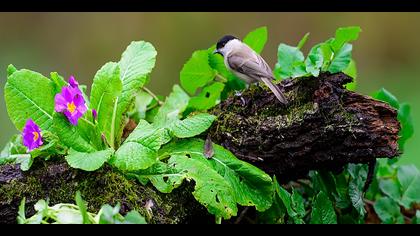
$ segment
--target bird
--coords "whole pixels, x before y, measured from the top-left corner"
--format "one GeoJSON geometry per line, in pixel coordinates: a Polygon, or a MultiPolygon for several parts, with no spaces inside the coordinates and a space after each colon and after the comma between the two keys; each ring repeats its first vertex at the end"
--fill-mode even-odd
{"type": "Polygon", "coordinates": [[[272,83],[272,80],[275,80],[273,73],[271,69],[263,58],[246,44],[244,43],[238,38],[232,35],[225,35],[216,43],[216,49],[212,52],[215,54],[220,54],[224,59],[224,63],[228,70],[229,70],[239,78],[249,84],[253,83],[264,82],[270,89],[281,103],[286,104],[287,101],[284,95],[281,91],[279,87],[272,83]]]}

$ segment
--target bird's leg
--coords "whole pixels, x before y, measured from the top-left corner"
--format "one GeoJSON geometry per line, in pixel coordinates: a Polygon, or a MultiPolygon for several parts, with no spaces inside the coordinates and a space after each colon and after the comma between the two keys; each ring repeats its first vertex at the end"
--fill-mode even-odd
{"type": "Polygon", "coordinates": [[[235,90],[235,94],[234,95],[235,97],[239,97],[242,103],[242,106],[245,106],[246,104],[245,100],[242,96],[242,92],[237,90],[235,90]]]}

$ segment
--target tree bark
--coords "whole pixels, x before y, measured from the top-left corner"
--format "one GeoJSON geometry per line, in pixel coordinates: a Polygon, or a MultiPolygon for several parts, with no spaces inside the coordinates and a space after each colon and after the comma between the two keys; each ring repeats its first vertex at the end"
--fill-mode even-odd
{"type": "MultiPolygon", "coordinates": [[[[339,74],[322,74],[318,77],[311,77],[283,80],[281,85],[288,100],[287,106],[280,103],[266,86],[253,85],[239,96],[232,96],[210,111],[219,117],[208,132],[212,141],[222,145],[241,159],[250,162],[271,174],[276,174],[281,183],[301,177],[314,169],[338,170],[348,163],[367,163],[380,157],[391,158],[399,155],[398,144],[400,125],[397,119],[397,111],[385,103],[345,89],[344,85],[352,79],[340,72],[339,74]]],[[[182,223],[195,222],[211,218],[205,209],[195,201],[191,193],[193,184],[187,183],[169,194],[160,193],[150,185],[143,186],[135,181],[127,179],[121,174],[112,170],[109,166],[95,172],[85,172],[71,168],[62,161],[37,161],[29,172],[21,172],[18,166],[8,165],[0,166],[0,223],[15,223],[19,204],[22,197],[26,197],[29,215],[33,213],[33,205],[37,200],[49,198],[50,204],[62,202],[74,202],[74,197],[77,190],[81,191],[83,197],[89,204],[89,211],[97,212],[102,204],[114,205],[120,201],[122,214],[134,208],[146,216],[150,214],[152,223],[182,223]]]]}

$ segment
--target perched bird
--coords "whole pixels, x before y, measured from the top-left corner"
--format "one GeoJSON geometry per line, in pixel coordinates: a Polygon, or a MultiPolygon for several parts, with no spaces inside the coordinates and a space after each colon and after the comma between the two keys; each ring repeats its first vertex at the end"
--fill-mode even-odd
{"type": "Polygon", "coordinates": [[[212,53],[217,53],[223,56],[225,65],[232,73],[249,84],[252,83],[256,83],[262,81],[267,85],[281,103],[286,104],[286,99],[278,87],[271,82],[275,79],[271,69],[262,57],[259,55],[251,48],[236,37],[231,35],[226,35],[217,42],[215,51],[212,53]]]}

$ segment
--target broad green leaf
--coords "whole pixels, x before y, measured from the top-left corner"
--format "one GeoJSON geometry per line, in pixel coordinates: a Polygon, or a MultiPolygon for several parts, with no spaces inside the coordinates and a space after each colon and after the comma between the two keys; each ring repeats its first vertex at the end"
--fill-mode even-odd
{"type": "Polygon", "coordinates": [[[5,98],[7,110],[10,118],[18,130],[21,130],[28,119],[32,118],[35,123],[39,125],[42,130],[51,130],[52,122],[52,115],[54,111],[54,88],[53,84],[49,79],[38,73],[28,70],[23,69],[13,73],[8,78],[5,87],[5,98]]]}
{"type": "Polygon", "coordinates": [[[196,115],[195,115],[179,121],[173,123],[170,128],[174,135],[179,138],[186,138],[193,137],[205,131],[210,127],[214,120],[215,120],[216,116],[205,113],[201,113],[196,115]]]}
{"type": "Polygon", "coordinates": [[[99,217],[99,224],[114,224],[119,223],[121,216],[119,213],[120,208],[120,204],[118,202],[117,205],[114,207],[111,206],[107,204],[103,205],[100,210],[99,217]]]}
{"type": "Polygon", "coordinates": [[[397,174],[399,183],[400,183],[402,192],[401,204],[407,209],[411,207],[411,204],[416,203],[420,203],[420,171],[412,164],[410,165],[399,166],[397,174]]]}
{"type": "Polygon", "coordinates": [[[22,155],[17,155],[15,161],[16,164],[20,164],[20,169],[23,171],[28,171],[33,163],[33,159],[30,154],[20,154],[22,155]]]}
{"type": "Polygon", "coordinates": [[[305,58],[306,71],[316,77],[317,76],[319,75],[321,68],[322,67],[324,58],[323,57],[321,48],[321,44],[317,44],[319,45],[315,45],[310,51],[306,59],[305,58]]]}
{"type": "Polygon", "coordinates": [[[243,39],[243,42],[253,49],[255,52],[260,53],[261,53],[267,41],[268,35],[267,27],[264,26],[256,29],[247,34],[243,39]]]}
{"type": "Polygon", "coordinates": [[[351,59],[352,54],[351,53],[352,49],[352,45],[350,44],[345,44],[339,51],[335,53],[333,58],[328,68],[328,71],[332,73],[336,73],[340,72],[344,70],[349,66],[351,59]]]}
{"type": "Polygon", "coordinates": [[[96,74],[93,81],[90,99],[91,103],[91,108],[96,109],[97,113],[98,128],[101,130],[112,147],[114,147],[115,138],[116,134],[115,131],[117,116],[117,109],[118,99],[121,95],[122,89],[122,83],[120,79],[120,71],[118,63],[113,62],[109,62],[104,65],[96,74]]]}
{"type": "Polygon", "coordinates": [[[276,64],[274,69],[281,79],[292,77],[297,77],[306,73],[304,61],[304,55],[297,47],[293,47],[285,44],[280,44],[278,48],[278,61],[276,64]]]}
{"type": "Polygon", "coordinates": [[[394,95],[384,88],[382,88],[374,93],[373,93],[372,97],[378,100],[386,102],[390,105],[396,109],[399,109],[399,103],[397,99],[394,95]]]}
{"type": "Polygon", "coordinates": [[[382,179],[380,180],[379,181],[379,187],[382,192],[392,199],[397,202],[401,199],[401,194],[400,185],[397,180],[391,179],[382,179]]]}
{"type": "MultiPolygon", "coordinates": [[[[301,219],[305,216],[305,210],[303,197],[295,190],[297,189],[292,188],[292,193],[291,197],[292,203],[292,207],[295,211],[300,220],[301,219]]],[[[297,223],[296,221],[295,223],[297,223]]]]}
{"type": "Polygon", "coordinates": [[[124,123],[123,114],[127,112],[136,95],[137,91],[145,85],[148,77],[155,65],[156,57],[157,53],[152,44],[144,41],[139,41],[135,42],[132,42],[123,53],[119,63],[120,73],[120,78],[122,82],[122,90],[121,95],[118,100],[115,124],[116,143],[118,143],[121,137],[124,123]]]}
{"type": "Polygon", "coordinates": [[[339,51],[343,46],[346,43],[357,40],[360,32],[361,32],[361,28],[357,26],[354,26],[350,27],[345,27],[336,29],[335,38],[332,42],[332,47],[334,51],[335,52],[339,51]]]}
{"type": "Polygon", "coordinates": [[[114,156],[109,162],[119,169],[125,171],[132,171],[146,169],[155,164],[158,160],[157,152],[163,144],[169,142],[171,138],[166,128],[157,128],[151,125],[145,121],[141,120],[134,131],[129,135],[126,140],[120,147],[116,152],[114,156]]]}
{"type": "Polygon", "coordinates": [[[352,82],[345,85],[345,88],[351,91],[355,91],[356,90],[357,82],[356,77],[357,79],[357,70],[355,61],[352,58],[348,66],[348,67],[342,72],[349,76],[352,77],[353,81],[352,82]]]}
{"type": "Polygon", "coordinates": [[[374,209],[376,213],[383,223],[389,224],[393,224],[397,223],[401,224],[405,222],[403,216],[400,211],[400,208],[397,202],[393,201],[391,198],[387,197],[382,197],[376,201],[374,205],[374,209]]]}
{"type": "MultiPolygon", "coordinates": [[[[136,96],[135,99],[135,108],[130,114],[130,118],[135,119],[137,123],[141,119],[146,119],[148,108],[152,106],[152,102],[154,101],[156,102],[151,95],[146,92],[142,91],[139,91],[136,96]]],[[[156,106],[157,108],[157,104],[153,106],[156,106]]]]}
{"type": "Polygon", "coordinates": [[[308,34],[307,32],[299,42],[297,46],[298,49],[300,49],[306,44],[307,40],[309,37],[310,33],[308,31],[308,34]]]}
{"type": "Polygon", "coordinates": [[[93,171],[98,169],[111,157],[114,152],[112,149],[108,149],[94,152],[90,153],[80,152],[70,149],[69,153],[66,157],[66,160],[68,163],[72,168],[81,169],[87,171],[93,171]]]}
{"type": "Polygon", "coordinates": [[[169,126],[173,122],[179,120],[181,114],[186,108],[188,104],[189,98],[188,94],[185,93],[179,85],[174,85],[173,90],[169,96],[166,100],[164,104],[159,110],[154,119],[153,125],[156,127],[164,127],[169,126]]]}
{"type": "Polygon", "coordinates": [[[197,201],[199,202],[207,208],[209,213],[216,215],[225,219],[229,219],[237,214],[237,208],[235,198],[235,191],[225,179],[215,170],[208,165],[204,164],[203,162],[193,158],[190,158],[185,155],[172,155],[170,163],[174,163],[176,169],[187,170],[187,179],[193,179],[195,183],[194,191],[193,194],[197,201]]]}
{"type": "Polygon", "coordinates": [[[209,58],[207,50],[200,50],[194,52],[192,56],[186,63],[183,67],[180,73],[180,81],[181,85],[190,95],[194,95],[196,93],[197,89],[204,86],[211,81],[212,81],[216,74],[214,69],[211,68],[209,64],[209,58]]]}
{"type": "Polygon", "coordinates": [[[363,196],[363,189],[367,176],[367,165],[359,164],[349,164],[348,167],[348,171],[351,177],[349,184],[349,195],[352,203],[355,208],[359,213],[361,215],[365,215],[366,211],[364,207],[363,196]]]}
{"type": "Polygon", "coordinates": [[[399,135],[400,137],[398,141],[401,150],[404,150],[404,146],[405,142],[413,136],[414,132],[413,121],[412,121],[410,105],[406,103],[402,103],[399,108],[398,111],[398,117],[397,117],[400,122],[401,126],[401,129],[399,135]]]}
{"type": "Polygon", "coordinates": [[[189,101],[188,107],[194,110],[200,110],[198,111],[207,110],[217,105],[220,101],[220,96],[225,86],[222,82],[216,82],[206,87],[196,96],[191,98],[189,101]]]}
{"type": "Polygon", "coordinates": [[[82,217],[83,224],[90,224],[89,216],[88,215],[86,202],[82,199],[80,191],[77,191],[76,194],[75,200],[77,205],[79,208],[80,213],[82,217]]]}
{"type": "Polygon", "coordinates": [[[175,154],[180,154],[189,155],[197,159],[216,170],[230,185],[234,190],[236,200],[240,205],[249,206],[256,206],[257,211],[263,211],[269,208],[272,202],[272,181],[269,175],[249,163],[239,160],[231,153],[219,145],[213,144],[214,154],[211,159],[206,159],[203,153],[204,151],[204,141],[199,139],[183,139],[165,146],[164,148],[160,150],[160,156],[175,154]]]}
{"type": "Polygon", "coordinates": [[[129,174],[134,175],[143,185],[147,184],[149,180],[160,192],[165,193],[170,193],[174,189],[180,186],[185,178],[187,177],[187,171],[174,168],[173,165],[176,165],[176,163],[165,163],[159,161],[147,169],[141,170],[136,171],[129,174]]]}
{"type": "Polygon", "coordinates": [[[332,204],[327,195],[321,191],[316,196],[314,201],[312,210],[310,223],[313,224],[337,224],[337,217],[332,204]]]}
{"type": "Polygon", "coordinates": [[[52,116],[54,117],[53,122],[53,131],[59,138],[61,142],[68,147],[73,149],[79,152],[87,152],[87,153],[96,151],[96,148],[87,140],[82,136],[82,131],[80,127],[71,125],[63,114],[59,113],[56,113],[52,116]]]}
{"type": "Polygon", "coordinates": [[[144,217],[140,215],[141,214],[136,211],[132,210],[133,211],[128,212],[125,217],[123,222],[121,223],[126,224],[145,224],[147,223],[144,217]]]}

